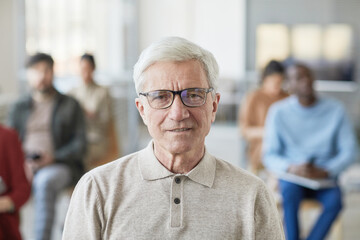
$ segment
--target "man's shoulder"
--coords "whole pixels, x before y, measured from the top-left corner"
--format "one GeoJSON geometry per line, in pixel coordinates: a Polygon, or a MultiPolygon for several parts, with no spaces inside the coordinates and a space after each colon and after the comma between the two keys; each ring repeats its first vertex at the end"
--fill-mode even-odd
{"type": "Polygon", "coordinates": [[[24,107],[31,106],[32,102],[32,99],[30,95],[24,95],[26,96],[22,96],[17,99],[13,104],[14,107],[16,108],[20,107],[24,107]]]}
{"type": "Polygon", "coordinates": [[[293,102],[292,96],[287,96],[289,97],[286,97],[278,101],[274,102],[271,106],[271,108],[281,109],[285,109],[288,108],[291,102],[292,100],[293,102]]]}
{"type": "Polygon", "coordinates": [[[216,177],[220,178],[224,178],[228,180],[230,182],[237,185],[239,184],[250,187],[259,186],[264,184],[262,180],[256,176],[249,172],[228,162],[218,158],[216,158],[216,177]]]}
{"type": "Polygon", "coordinates": [[[96,91],[95,91],[97,96],[98,96],[99,99],[102,99],[111,98],[111,96],[109,88],[106,86],[100,85],[96,85],[96,91]]]}
{"type": "Polygon", "coordinates": [[[139,152],[136,152],[122,157],[110,162],[103,165],[95,168],[88,172],[87,175],[91,175],[92,178],[101,179],[106,179],[114,175],[120,177],[121,173],[125,172],[131,168],[132,169],[138,169],[137,157],[138,157],[139,152]]]}
{"type": "Polygon", "coordinates": [[[292,97],[291,96],[280,100],[272,104],[269,109],[269,115],[276,115],[287,114],[290,110],[291,112],[291,101],[293,101],[292,97]]]}
{"type": "Polygon", "coordinates": [[[64,102],[73,103],[71,104],[76,104],[79,102],[71,95],[66,95],[62,93],[58,92],[57,95],[58,100],[64,102]]]}
{"type": "Polygon", "coordinates": [[[111,162],[95,168],[84,174],[78,183],[76,188],[85,189],[96,189],[97,194],[105,198],[110,194],[114,194],[116,192],[120,192],[126,189],[130,189],[137,185],[142,179],[139,169],[137,160],[138,156],[138,152],[122,157],[111,162]]]}
{"type": "Polygon", "coordinates": [[[57,93],[56,100],[55,99],[56,105],[57,105],[62,109],[66,110],[79,111],[82,109],[79,102],[72,96],[66,95],[61,93],[57,93]]]}
{"type": "Polygon", "coordinates": [[[109,88],[108,87],[103,85],[97,85],[99,84],[96,85],[97,91],[98,91],[102,94],[109,94],[109,88]]]}
{"type": "Polygon", "coordinates": [[[340,111],[344,110],[344,106],[341,102],[336,99],[328,97],[321,97],[320,100],[322,104],[323,105],[330,109],[331,110],[336,110],[340,111]]]}

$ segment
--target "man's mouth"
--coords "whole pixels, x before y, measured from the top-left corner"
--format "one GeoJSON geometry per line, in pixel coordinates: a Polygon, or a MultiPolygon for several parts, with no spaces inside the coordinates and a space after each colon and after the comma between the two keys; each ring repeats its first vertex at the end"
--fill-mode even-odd
{"type": "Polygon", "coordinates": [[[169,130],[172,132],[182,132],[190,130],[190,128],[177,128],[179,129],[175,129],[169,130]]]}

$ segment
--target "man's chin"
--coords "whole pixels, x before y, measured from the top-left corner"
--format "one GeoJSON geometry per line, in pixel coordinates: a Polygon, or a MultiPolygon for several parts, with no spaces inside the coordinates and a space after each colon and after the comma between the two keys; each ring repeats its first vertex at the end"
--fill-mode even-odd
{"type": "Polygon", "coordinates": [[[188,152],[192,150],[193,146],[193,145],[188,142],[190,141],[178,141],[174,140],[176,141],[171,141],[167,144],[166,149],[169,152],[173,154],[180,154],[188,152]]]}
{"type": "Polygon", "coordinates": [[[52,94],[54,89],[51,87],[47,88],[35,89],[35,93],[36,92],[43,95],[48,95],[52,94]]]}

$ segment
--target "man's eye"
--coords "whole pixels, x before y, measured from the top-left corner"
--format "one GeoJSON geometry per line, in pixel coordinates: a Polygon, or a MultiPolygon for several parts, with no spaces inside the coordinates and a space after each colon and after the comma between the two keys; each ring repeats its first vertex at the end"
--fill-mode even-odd
{"type": "Polygon", "coordinates": [[[195,91],[191,91],[193,92],[188,92],[187,95],[188,98],[193,99],[202,99],[204,98],[204,94],[201,92],[195,91]]]}
{"type": "Polygon", "coordinates": [[[159,101],[164,100],[166,100],[170,97],[169,94],[163,93],[164,94],[159,93],[161,94],[155,94],[152,96],[151,96],[153,100],[159,101]]]}
{"type": "Polygon", "coordinates": [[[154,96],[153,99],[156,100],[161,100],[166,98],[166,96],[158,95],[160,96],[154,96]]]}
{"type": "Polygon", "coordinates": [[[198,98],[203,98],[202,95],[194,93],[193,94],[189,94],[188,97],[191,98],[195,98],[193,99],[198,98]]]}

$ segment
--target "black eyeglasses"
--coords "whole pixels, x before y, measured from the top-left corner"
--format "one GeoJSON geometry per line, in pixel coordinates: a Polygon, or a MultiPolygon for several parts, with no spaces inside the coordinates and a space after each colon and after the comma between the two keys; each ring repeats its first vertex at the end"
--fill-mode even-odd
{"type": "Polygon", "coordinates": [[[170,107],[174,101],[175,95],[179,95],[183,104],[188,107],[198,107],[204,105],[206,101],[207,92],[208,93],[214,90],[213,88],[189,88],[178,91],[164,90],[158,90],[152,91],[145,93],[140,93],[138,94],[147,97],[148,102],[151,107],[155,109],[164,109],[170,107]]]}

